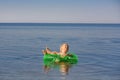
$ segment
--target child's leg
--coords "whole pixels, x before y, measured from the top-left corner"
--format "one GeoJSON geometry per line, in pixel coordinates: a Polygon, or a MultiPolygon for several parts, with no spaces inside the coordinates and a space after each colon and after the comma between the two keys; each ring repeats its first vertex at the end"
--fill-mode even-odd
{"type": "Polygon", "coordinates": [[[47,54],[46,50],[42,50],[42,52],[43,54],[47,54]]]}
{"type": "Polygon", "coordinates": [[[52,51],[48,48],[46,48],[46,52],[49,54],[57,54],[59,52],[53,51],[52,51]]]}
{"type": "Polygon", "coordinates": [[[51,53],[53,52],[48,48],[46,48],[46,52],[50,54],[51,53]]]}

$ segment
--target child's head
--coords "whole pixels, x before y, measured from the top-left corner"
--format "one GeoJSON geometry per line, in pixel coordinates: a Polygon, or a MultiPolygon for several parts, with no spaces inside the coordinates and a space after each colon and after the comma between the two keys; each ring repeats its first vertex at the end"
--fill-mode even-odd
{"type": "Polygon", "coordinates": [[[67,43],[63,43],[60,47],[60,52],[63,53],[67,53],[69,49],[69,45],[67,43]]]}

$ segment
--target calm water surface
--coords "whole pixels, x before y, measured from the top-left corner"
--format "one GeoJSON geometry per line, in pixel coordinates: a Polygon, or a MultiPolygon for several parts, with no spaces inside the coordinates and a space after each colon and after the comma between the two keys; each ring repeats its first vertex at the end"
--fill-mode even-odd
{"type": "Polygon", "coordinates": [[[87,26],[80,25],[74,26],[67,25],[67,26],[62,25],[60,26],[13,26],[7,26],[1,25],[0,28],[0,80],[120,80],[120,25],[117,26],[119,27],[113,27],[117,25],[108,26],[104,25],[98,26],[100,25],[91,26],[87,25],[87,26]],[[45,48],[46,45],[52,49],[53,50],[57,50],[58,52],[60,44],[62,43],[65,42],[69,43],[70,47],[70,52],[73,52],[77,54],[79,58],[79,60],[77,64],[68,67],[68,74],[63,74],[63,72],[61,72],[61,68],[60,66],[48,68],[47,67],[45,71],[45,67],[43,61],[43,56],[41,52],[41,50],[45,48]]]}

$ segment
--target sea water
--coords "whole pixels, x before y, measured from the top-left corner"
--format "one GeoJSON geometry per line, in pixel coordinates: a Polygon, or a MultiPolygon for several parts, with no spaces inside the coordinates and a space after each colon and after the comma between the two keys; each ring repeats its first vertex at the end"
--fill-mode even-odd
{"type": "Polygon", "coordinates": [[[108,25],[102,24],[21,24],[7,24],[3,23],[5,24],[0,24],[0,80],[120,80],[120,24],[106,24],[108,25]],[[68,68],[67,74],[63,74],[60,67],[48,67],[45,71],[45,66],[43,60],[43,55],[41,51],[41,50],[45,49],[46,46],[50,48],[51,50],[55,51],[59,51],[59,47],[64,42],[68,43],[70,47],[69,52],[75,53],[78,57],[79,58],[78,63],[69,67],[68,68]]]}

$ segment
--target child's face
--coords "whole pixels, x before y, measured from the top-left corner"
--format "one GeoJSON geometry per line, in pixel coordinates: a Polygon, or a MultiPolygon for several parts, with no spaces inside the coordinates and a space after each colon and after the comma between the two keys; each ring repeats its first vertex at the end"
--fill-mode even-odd
{"type": "Polygon", "coordinates": [[[64,44],[60,47],[60,52],[65,53],[68,51],[68,45],[64,44]]]}

